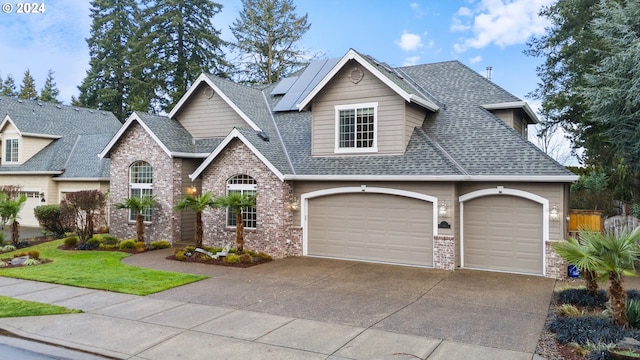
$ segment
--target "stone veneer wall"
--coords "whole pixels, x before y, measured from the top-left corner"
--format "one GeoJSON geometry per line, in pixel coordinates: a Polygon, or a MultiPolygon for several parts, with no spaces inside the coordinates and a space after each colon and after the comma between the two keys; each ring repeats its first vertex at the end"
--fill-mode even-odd
{"type": "Polygon", "coordinates": [[[545,241],[545,255],[546,259],[545,270],[545,277],[559,279],[567,279],[568,277],[567,271],[568,263],[554,251],[551,244],[558,241],[545,241]]]}
{"type": "Polygon", "coordinates": [[[434,236],[433,249],[433,257],[434,262],[433,267],[438,269],[451,270],[455,270],[455,236],[439,235],[434,236]]]}
{"type": "Polygon", "coordinates": [[[110,208],[110,234],[120,238],[135,238],[135,223],[128,220],[129,210],[125,209],[117,210],[112,204],[121,202],[129,196],[129,166],[134,162],[140,160],[148,162],[153,168],[153,193],[158,203],[152,212],[152,223],[145,225],[145,242],[159,240],[180,241],[180,213],[173,211],[173,206],[181,195],[181,173],[182,159],[171,159],[138,123],[134,123],[124,134],[111,152],[110,159],[110,192],[109,196],[110,208]]]}
{"type": "MultiPolygon", "coordinates": [[[[227,180],[234,175],[243,174],[250,176],[256,180],[257,188],[257,229],[245,229],[245,248],[266,252],[276,258],[302,254],[302,245],[301,232],[293,228],[293,214],[289,207],[293,200],[293,194],[291,185],[278,179],[273,172],[252,153],[240,140],[234,139],[225,149],[207,168],[202,175],[202,192],[211,191],[214,196],[226,195],[227,180]]],[[[204,234],[203,243],[217,246],[221,246],[230,242],[235,247],[235,227],[226,227],[226,211],[221,209],[212,209],[203,212],[204,234]]]]}

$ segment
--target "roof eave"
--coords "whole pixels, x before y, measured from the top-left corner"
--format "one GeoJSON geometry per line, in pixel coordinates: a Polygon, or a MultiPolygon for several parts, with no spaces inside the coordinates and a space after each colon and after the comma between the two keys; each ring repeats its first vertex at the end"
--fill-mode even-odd
{"type": "Polygon", "coordinates": [[[439,181],[456,182],[535,182],[558,183],[569,183],[578,181],[579,176],[575,175],[518,175],[514,176],[492,175],[294,175],[288,174],[284,176],[284,180],[289,181],[424,181],[435,182],[439,181]]]}
{"type": "Polygon", "coordinates": [[[179,158],[206,158],[211,154],[209,153],[199,153],[179,152],[172,152],[170,157],[179,158]]]}
{"type": "Polygon", "coordinates": [[[168,149],[151,130],[141,119],[135,111],[129,117],[126,122],[125,122],[103,150],[97,157],[103,158],[107,158],[110,152],[115,145],[121,137],[134,121],[137,121],[143,128],[162,149],[169,157],[172,157],[172,153],[168,149]]]}
{"type": "Polygon", "coordinates": [[[517,109],[522,109],[525,113],[532,121],[529,123],[536,124],[540,122],[540,121],[535,113],[528,103],[524,101],[517,101],[513,102],[508,102],[488,104],[481,105],[484,109],[489,110],[494,110],[517,109]]]}
{"type": "Polygon", "coordinates": [[[111,178],[97,177],[55,177],[51,180],[55,181],[59,181],[78,182],[109,182],[111,178]]]}

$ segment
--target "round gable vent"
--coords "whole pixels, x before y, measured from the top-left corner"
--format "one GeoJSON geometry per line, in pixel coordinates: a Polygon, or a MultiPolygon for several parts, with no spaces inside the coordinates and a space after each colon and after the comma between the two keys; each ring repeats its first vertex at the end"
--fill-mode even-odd
{"type": "Polygon", "coordinates": [[[349,78],[352,83],[356,84],[360,82],[363,79],[364,75],[363,71],[358,67],[354,67],[349,74],[349,78]]]}

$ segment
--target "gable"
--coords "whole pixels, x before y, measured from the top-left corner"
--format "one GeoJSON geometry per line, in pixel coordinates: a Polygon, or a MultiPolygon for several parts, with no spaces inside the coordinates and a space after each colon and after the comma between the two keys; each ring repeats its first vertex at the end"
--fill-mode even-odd
{"type": "Polygon", "coordinates": [[[405,127],[405,100],[369,71],[354,60],[350,60],[345,65],[317,94],[312,101],[312,128],[313,156],[320,156],[335,155],[336,123],[336,106],[355,104],[366,104],[377,103],[377,154],[396,154],[403,153],[407,142],[405,127]]]}
{"type": "Polygon", "coordinates": [[[210,86],[206,82],[201,82],[196,88],[191,97],[181,106],[179,110],[174,116],[187,131],[196,138],[224,137],[235,127],[242,127],[247,125],[237,112],[222,99],[220,95],[210,86]]]}

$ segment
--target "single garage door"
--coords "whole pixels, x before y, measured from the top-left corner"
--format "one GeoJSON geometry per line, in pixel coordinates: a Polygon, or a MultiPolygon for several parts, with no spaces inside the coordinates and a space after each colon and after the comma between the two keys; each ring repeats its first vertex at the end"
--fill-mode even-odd
{"type": "Polygon", "coordinates": [[[310,199],[308,207],[308,255],[311,255],[426,266],[432,266],[433,262],[432,247],[433,243],[432,202],[394,195],[369,193],[354,193],[324,196],[310,199]]]}
{"type": "Polygon", "coordinates": [[[543,274],[543,262],[542,205],[524,198],[506,195],[497,195],[477,198],[464,203],[463,231],[464,251],[464,267],[482,269],[535,274],[543,274]]]}

